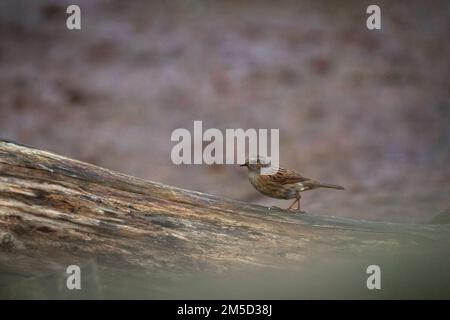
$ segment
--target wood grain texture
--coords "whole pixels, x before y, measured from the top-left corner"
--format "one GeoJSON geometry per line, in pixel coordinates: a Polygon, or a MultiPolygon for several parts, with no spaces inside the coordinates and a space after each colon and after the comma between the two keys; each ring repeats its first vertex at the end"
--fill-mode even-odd
{"type": "Polygon", "coordinates": [[[31,285],[29,279],[34,279],[63,270],[70,264],[93,265],[96,272],[90,273],[95,279],[100,274],[105,287],[109,283],[131,283],[133,274],[151,275],[154,286],[155,297],[164,290],[164,284],[154,284],[163,279],[180,279],[199,274],[222,275],[245,270],[271,270],[289,272],[301,269],[306,270],[312,263],[357,257],[396,257],[399,251],[418,253],[428,249],[445,250],[449,248],[449,225],[405,225],[381,223],[296,214],[275,208],[269,208],[169,186],[136,178],[44,151],[6,141],[0,141],[0,281],[14,294],[21,279],[28,279],[24,285],[31,285]]]}

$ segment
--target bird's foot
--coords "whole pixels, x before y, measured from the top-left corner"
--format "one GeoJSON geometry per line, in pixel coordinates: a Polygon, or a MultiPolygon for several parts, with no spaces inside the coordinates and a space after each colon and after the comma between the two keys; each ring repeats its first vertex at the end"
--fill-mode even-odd
{"type": "Polygon", "coordinates": [[[289,208],[285,210],[292,212],[293,213],[307,214],[306,213],[306,211],[304,211],[296,209],[289,208]]]}

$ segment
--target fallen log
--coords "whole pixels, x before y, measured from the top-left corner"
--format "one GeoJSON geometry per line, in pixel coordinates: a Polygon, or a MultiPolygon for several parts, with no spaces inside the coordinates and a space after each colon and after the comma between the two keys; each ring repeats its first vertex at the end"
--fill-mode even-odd
{"type": "Polygon", "coordinates": [[[295,214],[276,208],[270,208],[173,187],[132,177],[103,168],[5,140],[0,140],[0,298],[121,298],[125,297],[146,298],[304,298],[429,297],[450,297],[450,224],[422,225],[383,223],[304,214],[295,214]],[[383,286],[381,290],[369,290],[366,285],[368,265],[380,265],[383,286]],[[82,277],[82,290],[69,290],[66,286],[68,265],[80,265],[82,277]]]}

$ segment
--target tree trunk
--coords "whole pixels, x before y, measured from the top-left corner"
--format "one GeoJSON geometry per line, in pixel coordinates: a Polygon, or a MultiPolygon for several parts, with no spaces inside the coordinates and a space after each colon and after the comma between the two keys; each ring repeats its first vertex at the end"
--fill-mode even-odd
{"type": "Polygon", "coordinates": [[[0,141],[0,298],[216,298],[302,298],[429,297],[450,297],[449,275],[450,229],[448,224],[434,225],[408,225],[372,222],[304,214],[295,214],[276,208],[269,208],[169,186],[136,178],[44,151],[6,141],[0,141]],[[381,268],[382,290],[369,290],[366,285],[368,265],[377,265],[381,268]],[[65,273],[69,264],[81,267],[81,290],[69,290],[65,284],[72,274],[65,273]]]}

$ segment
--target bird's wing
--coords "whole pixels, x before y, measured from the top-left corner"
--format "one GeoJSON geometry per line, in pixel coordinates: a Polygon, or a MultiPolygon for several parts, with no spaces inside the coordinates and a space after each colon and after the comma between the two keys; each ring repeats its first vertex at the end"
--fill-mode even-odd
{"type": "Polygon", "coordinates": [[[309,180],[311,179],[304,177],[298,173],[294,171],[282,168],[279,168],[278,172],[272,175],[267,175],[266,178],[273,182],[284,185],[287,184],[292,184],[309,180]]]}

